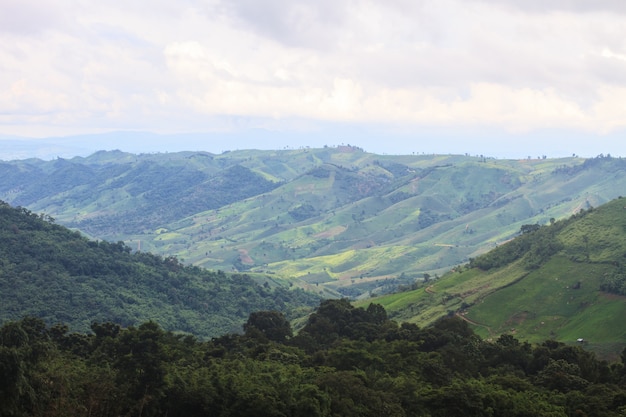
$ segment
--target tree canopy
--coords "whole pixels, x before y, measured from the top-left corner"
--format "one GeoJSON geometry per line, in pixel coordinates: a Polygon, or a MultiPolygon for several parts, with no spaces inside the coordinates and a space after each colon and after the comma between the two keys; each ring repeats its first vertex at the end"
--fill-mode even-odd
{"type": "Polygon", "coordinates": [[[509,334],[492,341],[480,340],[459,317],[446,318],[425,329],[409,324],[400,324],[388,319],[382,306],[372,304],[367,308],[355,308],[344,300],[328,300],[321,303],[302,330],[294,336],[288,323],[277,311],[259,311],[250,315],[243,334],[229,334],[207,341],[165,331],[155,322],[146,322],[136,327],[93,322],[90,334],[70,333],[64,325],[48,326],[39,319],[29,317],[6,323],[0,330],[0,416],[60,416],[73,415],[108,416],[369,416],[620,416],[626,411],[626,350],[619,362],[611,364],[599,360],[581,347],[550,341],[535,346],[520,342],[509,334]]]}

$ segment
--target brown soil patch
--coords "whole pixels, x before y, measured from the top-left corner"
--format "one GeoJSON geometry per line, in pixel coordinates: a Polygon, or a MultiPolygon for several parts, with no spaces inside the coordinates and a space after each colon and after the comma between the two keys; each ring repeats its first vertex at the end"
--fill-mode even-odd
{"type": "Polygon", "coordinates": [[[347,228],[344,226],[336,226],[332,228],[314,235],[315,238],[330,238],[338,235],[344,232],[347,228]]]}
{"type": "Polygon", "coordinates": [[[250,265],[254,264],[254,260],[250,257],[247,250],[243,249],[240,249],[238,250],[240,259],[243,264],[250,265]]]}
{"type": "Polygon", "coordinates": [[[602,297],[608,300],[614,301],[615,300],[626,300],[626,296],[605,292],[602,292],[600,293],[602,297]]]}

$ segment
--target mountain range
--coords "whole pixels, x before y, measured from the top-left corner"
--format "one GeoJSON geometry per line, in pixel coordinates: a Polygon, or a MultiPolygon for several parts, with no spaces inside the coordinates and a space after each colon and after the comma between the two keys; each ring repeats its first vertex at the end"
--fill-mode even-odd
{"type": "Polygon", "coordinates": [[[626,297],[626,206],[618,192],[624,189],[624,160],[602,155],[596,158],[497,160],[480,156],[372,155],[350,146],[337,148],[230,152],[219,155],[193,152],[137,155],[118,152],[100,152],[85,158],[1,162],[1,193],[18,209],[3,203],[3,275],[4,319],[29,314],[51,321],[66,321],[83,330],[94,320],[112,320],[128,326],[143,318],[155,318],[168,329],[210,336],[236,329],[250,312],[256,309],[282,309],[291,319],[300,317],[322,297],[352,296],[364,305],[374,300],[386,309],[393,320],[426,326],[446,316],[457,315],[487,340],[509,335],[536,342],[551,339],[584,345],[613,359],[626,343],[626,335],[621,326],[626,297]],[[318,297],[285,289],[304,288],[318,297]]]}
{"type": "Polygon", "coordinates": [[[31,159],[0,162],[0,200],[54,217],[57,222],[95,239],[125,242],[130,248],[167,256],[176,256],[181,262],[216,270],[269,274],[325,296],[360,298],[395,291],[400,285],[409,285],[428,276],[438,276],[514,237],[524,224],[546,224],[552,219],[562,219],[582,209],[597,206],[617,197],[626,186],[626,161],[603,154],[593,159],[531,157],[521,160],[502,160],[479,155],[376,155],[350,145],[345,146],[268,151],[246,150],[215,154],[200,152],[133,154],[116,151],[101,151],[87,157],[47,160],[31,159]]]}

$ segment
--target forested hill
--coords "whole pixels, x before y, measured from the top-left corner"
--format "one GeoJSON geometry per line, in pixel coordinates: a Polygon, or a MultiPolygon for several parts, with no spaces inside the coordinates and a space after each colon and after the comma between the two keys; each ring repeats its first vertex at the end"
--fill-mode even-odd
{"type": "Polygon", "coordinates": [[[93,321],[109,321],[125,326],[153,320],[167,330],[188,332],[200,337],[211,337],[238,330],[251,312],[261,310],[275,310],[293,314],[302,313],[302,308],[315,306],[320,299],[301,290],[290,290],[278,285],[270,279],[260,279],[260,283],[245,275],[211,271],[181,264],[175,257],[162,257],[143,252],[134,252],[121,242],[115,243],[90,240],[75,232],[52,222],[48,216],[35,214],[24,208],[14,208],[0,201],[0,322],[29,315],[44,319],[49,324],[64,322],[74,331],[87,331],[93,321]]]}
{"type": "Polygon", "coordinates": [[[118,151],[98,152],[88,157],[45,161],[35,159],[0,162],[0,200],[53,216],[58,223],[102,240],[121,241],[134,248],[165,256],[176,255],[182,262],[212,269],[258,272],[306,283],[312,289],[336,296],[361,297],[393,291],[400,285],[411,284],[425,274],[439,275],[513,237],[523,224],[546,224],[550,218],[561,219],[590,206],[596,207],[618,196],[626,187],[626,160],[605,155],[589,159],[573,157],[555,159],[534,156],[521,160],[503,160],[471,155],[376,155],[350,145],[317,149],[288,149],[277,151],[243,150],[218,154],[187,152],[136,155],[118,151]]]}

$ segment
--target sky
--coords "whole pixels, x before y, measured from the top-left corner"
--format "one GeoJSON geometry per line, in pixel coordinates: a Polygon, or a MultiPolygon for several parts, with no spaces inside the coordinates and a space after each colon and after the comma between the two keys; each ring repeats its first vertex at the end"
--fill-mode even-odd
{"type": "Polygon", "coordinates": [[[297,0],[0,0],[0,146],[7,150],[19,142],[46,144],[72,139],[70,147],[97,150],[114,146],[130,151],[197,150],[218,151],[248,148],[276,149],[349,143],[377,153],[471,153],[501,157],[626,155],[626,2],[622,0],[297,0]]]}

